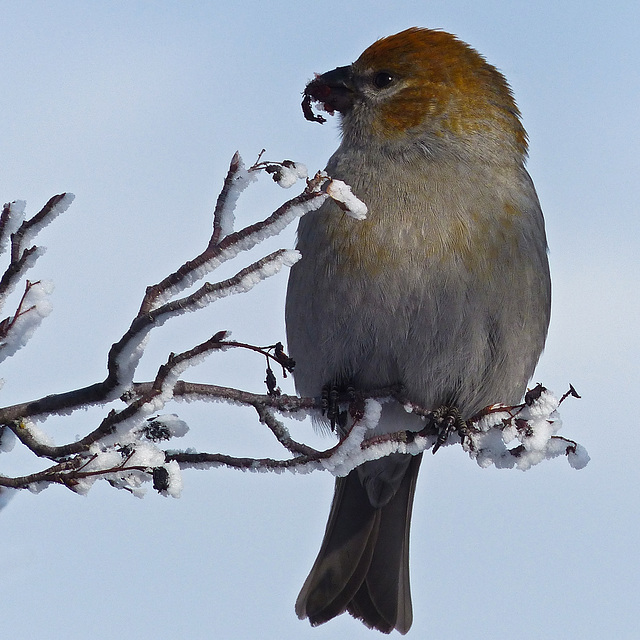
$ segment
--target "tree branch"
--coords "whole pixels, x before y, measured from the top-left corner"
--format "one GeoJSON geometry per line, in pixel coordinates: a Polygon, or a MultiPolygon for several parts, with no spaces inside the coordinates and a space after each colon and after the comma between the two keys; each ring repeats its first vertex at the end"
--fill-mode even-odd
{"type": "MultiPolygon", "coordinates": [[[[181,314],[195,312],[223,297],[243,293],[300,258],[296,252],[279,249],[239,269],[234,276],[215,282],[203,282],[194,292],[179,296],[225,263],[277,233],[299,217],[320,207],[328,197],[337,201],[342,210],[361,220],[367,211],[345,185],[321,172],[306,181],[305,189],[266,218],[237,231],[233,231],[233,210],[241,192],[264,170],[285,188],[306,176],[306,168],[298,163],[257,161],[247,170],[237,152],[232,160],[214,210],[211,234],[206,249],[146,290],[138,312],[123,335],[108,349],[107,375],[104,381],[0,409],[0,453],[10,450],[15,438],[35,455],[54,464],[36,473],[14,477],[0,476],[0,487],[23,489],[58,484],[83,494],[98,479],[105,479],[114,487],[140,495],[147,481],[163,494],[179,496],[182,469],[221,466],[253,471],[291,470],[300,472],[323,469],[342,476],[364,462],[395,453],[418,454],[431,448],[434,453],[442,446],[458,444],[481,466],[514,467],[525,469],[546,459],[565,454],[576,469],[588,463],[588,455],[575,441],[556,435],[561,423],[556,409],[569,395],[579,397],[572,387],[559,401],[540,384],[526,394],[523,404],[509,407],[494,404],[468,420],[462,420],[453,407],[429,408],[410,403],[398,387],[331,395],[339,411],[350,415],[348,434],[323,451],[293,439],[283,420],[290,416],[322,415],[328,408],[322,398],[301,398],[281,394],[271,362],[281,365],[283,377],[295,367],[279,342],[266,348],[228,339],[224,330],[180,354],[171,353],[152,381],[135,384],[134,377],[150,332],[181,314]],[[202,400],[218,399],[252,408],[286,452],[282,459],[235,457],[226,454],[175,450],[160,444],[185,435],[189,427],[176,416],[160,413],[171,399],[202,400]],[[266,394],[180,380],[185,370],[213,352],[237,347],[257,353],[266,359],[266,394]],[[120,400],[124,406],[110,410],[95,428],[73,442],[54,446],[32,420],[120,400]],[[416,420],[416,430],[371,436],[385,402],[398,402],[422,420],[416,420]]],[[[72,194],[55,195],[34,217],[24,221],[24,203],[5,204],[0,215],[0,251],[10,245],[9,263],[0,281],[0,304],[41,253],[39,246],[26,247],[33,237],[72,202],[72,194]]],[[[24,324],[34,313],[45,314],[38,296],[47,293],[41,282],[26,282],[25,291],[14,314],[0,323],[0,338],[17,349],[15,341],[25,342],[34,326],[24,324]]],[[[0,355],[13,355],[8,346],[0,355]]]]}

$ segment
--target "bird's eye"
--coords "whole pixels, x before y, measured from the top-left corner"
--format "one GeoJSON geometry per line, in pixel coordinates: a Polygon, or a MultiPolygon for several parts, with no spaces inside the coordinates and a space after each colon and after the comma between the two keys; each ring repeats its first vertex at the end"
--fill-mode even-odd
{"type": "Polygon", "coordinates": [[[394,79],[392,75],[386,71],[382,71],[375,74],[373,78],[373,84],[376,88],[380,89],[384,88],[388,86],[392,83],[394,79]]]}

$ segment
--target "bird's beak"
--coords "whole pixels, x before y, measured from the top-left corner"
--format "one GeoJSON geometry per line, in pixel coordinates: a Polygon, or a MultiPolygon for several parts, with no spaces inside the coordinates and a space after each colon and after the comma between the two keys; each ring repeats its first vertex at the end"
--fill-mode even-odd
{"type": "Polygon", "coordinates": [[[304,91],[302,106],[305,117],[309,120],[320,122],[326,122],[325,118],[313,112],[311,106],[312,100],[322,104],[322,109],[331,115],[336,111],[343,114],[350,110],[353,105],[355,94],[352,81],[352,66],[343,66],[318,76],[307,85],[304,91]]]}

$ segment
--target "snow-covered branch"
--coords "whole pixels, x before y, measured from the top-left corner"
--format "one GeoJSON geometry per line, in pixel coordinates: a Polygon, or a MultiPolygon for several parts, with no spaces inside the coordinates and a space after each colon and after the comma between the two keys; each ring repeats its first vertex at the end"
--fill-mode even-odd
{"type": "MultiPolygon", "coordinates": [[[[379,389],[335,398],[341,410],[350,412],[352,427],[344,439],[322,451],[293,439],[286,425],[287,418],[321,414],[327,410],[322,398],[301,398],[283,395],[278,388],[278,374],[285,376],[296,366],[279,342],[265,348],[230,339],[223,329],[204,342],[178,354],[171,353],[150,382],[133,382],[150,332],[186,313],[194,313],[222,298],[251,291],[256,285],[299,260],[298,252],[281,249],[243,266],[231,277],[215,281],[205,280],[221,265],[242,255],[330,198],[357,221],[366,217],[367,210],[346,185],[320,172],[308,179],[305,166],[291,161],[269,162],[260,158],[248,169],[235,153],[213,213],[212,232],[203,250],[146,290],[137,314],[107,352],[107,378],[80,388],[0,408],[0,455],[7,455],[17,442],[47,462],[41,471],[17,477],[0,476],[0,505],[4,504],[9,491],[26,488],[36,491],[55,483],[85,494],[97,479],[105,479],[113,486],[141,496],[147,482],[164,495],[179,496],[182,470],[189,468],[229,467],[253,471],[288,470],[304,473],[321,468],[342,476],[361,463],[397,452],[414,454],[458,443],[481,466],[526,468],[562,453],[576,469],[586,464],[589,458],[579,445],[556,434],[562,424],[556,411],[559,401],[540,385],[530,392],[521,406],[492,406],[470,420],[462,421],[452,408],[431,409],[410,404],[399,389],[379,389]],[[175,438],[184,437],[190,429],[177,415],[162,413],[170,400],[220,401],[250,407],[284,450],[283,459],[234,457],[230,455],[169,448],[175,438]],[[195,384],[181,379],[187,370],[214,352],[246,348],[266,359],[266,394],[208,384],[195,384]],[[234,210],[239,196],[263,171],[286,189],[301,179],[305,181],[304,190],[261,221],[234,231],[234,210]],[[83,436],[62,445],[54,445],[40,424],[54,414],[67,414],[92,405],[104,406],[115,401],[121,403],[83,436]],[[384,402],[399,402],[422,419],[418,431],[401,431],[383,436],[371,437],[384,402]]],[[[5,204],[0,215],[0,255],[9,248],[8,264],[0,282],[0,306],[21,280],[26,288],[14,312],[0,322],[0,360],[14,355],[27,341],[51,308],[47,298],[52,286],[44,280],[28,281],[24,276],[44,250],[31,244],[39,232],[73,201],[71,193],[54,196],[33,218],[25,219],[25,202],[5,204]]]]}
{"type": "MultiPolygon", "coordinates": [[[[322,399],[257,395],[221,387],[181,382],[174,388],[174,397],[192,400],[215,398],[254,407],[263,423],[267,424],[278,440],[294,457],[281,460],[269,459],[239,458],[221,454],[169,451],[166,456],[184,466],[199,468],[223,466],[252,471],[290,470],[304,473],[319,469],[329,470],[335,475],[345,475],[361,463],[395,453],[418,454],[431,449],[435,454],[440,447],[458,444],[482,467],[494,465],[498,468],[517,468],[525,470],[545,460],[565,455],[573,468],[580,469],[588,464],[589,456],[581,445],[557,434],[562,424],[556,407],[568,396],[579,397],[573,388],[558,401],[552,393],[539,384],[529,392],[522,404],[512,406],[492,405],[467,421],[450,422],[451,408],[443,407],[434,411],[408,402],[402,397],[402,390],[380,389],[355,397],[347,396],[338,400],[352,416],[353,424],[348,436],[335,445],[323,450],[317,450],[293,441],[282,421],[276,419],[275,412],[285,415],[320,414],[323,410],[322,399]],[[399,402],[410,412],[422,417],[423,424],[418,431],[400,431],[389,434],[367,437],[367,433],[377,425],[382,402],[399,402]]],[[[144,387],[135,387],[139,393],[144,387]]]]}

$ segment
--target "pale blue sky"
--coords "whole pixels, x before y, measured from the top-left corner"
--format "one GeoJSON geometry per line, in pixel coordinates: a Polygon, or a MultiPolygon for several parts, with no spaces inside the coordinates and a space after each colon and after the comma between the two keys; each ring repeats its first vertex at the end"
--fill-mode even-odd
{"type": "MultiPolygon", "coordinates": [[[[637,2],[364,2],[265,2],[7,1],[0,3],[0,79],[2,90],[0,198],[25,200],[33,213],[55,192],[73,191],[77,200],[39,239],[49,250],[29,276],[55,280],[54,311],[29,345],[2,368],[4,405],[94,382],[104,377],[107,349],[126,330],[146,287],[201,249],[209,236],[211,209],[235,149],[251,162],[264,146],[270,159],[290,158],[321,169],[338,142],[335,121],[322,127],[304,120],[300,108],[301,90],[312,75],[352,61],[375,39],[414,25],[443,28],[462,37],[505,73],[513,88],[530,136],[530,168],[546,215],[554,288],[553,317],[547,348],[535,378],[561,394],[572,381],[584,399],[563,405],[564,434],[584,444],[593,459],[587,469],[577,472],[561,459],[526,472],[481,470],[456,446],[424,461],[414,512],[411,562],[415,618],[410,639],[638,639],[640,488],[636,446],[638,422],[633,405],[639,385],[639,179],[640,92],[637,2]]],[[[85,499],[55,486],[38,495],[19,494],[0,515],[3,549],[0,559],[0,634],[13,640],[58,637],[101,640],[112,637],[309,639],[381,637],[346,616],[314,630],[294,616],[293,603],[318,549],[332,494],[331,476],[253,475],[219,470],[186,473],[182,499],[164,499],[151,492],[143,501],[98,484],[85,499]]],[[[220,329],[232,329],[235,338],[266,345],[283,338],[284,273],[249,294],[164,326],[152,339],[139,376],[149,377],[168,353],[190,347],[220,329]]],[[[192,426],[183,446],[250,455],[280,454],[251,414],[219,405],[171,405],[192,426]]],[[[262,390],[263,360],[233,352],[215,356],[189,374],[190,379],[262,390]]],[[[264,179],[242,198],[237,222],[250,223],[291,195],[264,179]]],[[[102,413],[93,410],[44,424],[59,444],[94,428],[102,413]]],[[[17,450],[0,458],[0,473],[15,474],[39,467],[17,450]]],[[[293,228],[265,248],[294,245],[293,228]]],[[[295,435],[304,439],[312,427],[298,424],[295,435]]]]}

